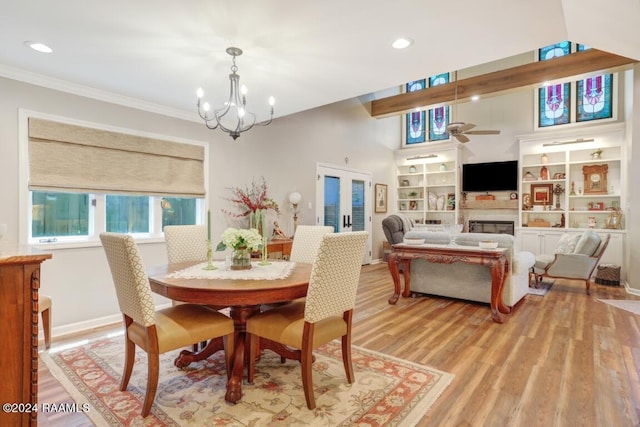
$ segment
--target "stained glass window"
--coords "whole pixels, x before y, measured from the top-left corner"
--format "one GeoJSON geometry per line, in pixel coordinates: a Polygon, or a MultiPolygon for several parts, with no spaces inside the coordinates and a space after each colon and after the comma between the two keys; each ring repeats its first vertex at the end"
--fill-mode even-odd
{"type": "Polygon", "coordinates": [[[539,117],[539,127],[543,127],[569,123],[570,119],[570,83],[552,85],[539,89],[538,109],[539,117]]]}
{"type": "MultiPolygon", "coordinates": [[[[538,106],[539,127],[544,127],[570,123],[570,91],[571,93],[570,83],[552,85],[539,89],[538,106]]],[[[567,55],[571,53],[571,44],[568,40],[539,49],[539,60],[543,61],[567,55]]]]}
{"type": "MultiPolygon", "coordinates": [[[[421,143],[426,141],[426,132],[425,128],[426,122],[426,116],[425,111],[417,111],[406,114],[406,144],[412,144],[421,143]]],[[[406,91],[411,92],[424,89],[426,86],[426,79],[422,79],[406,83],[406,91]]]]}
{"type": "MultiPolygon", "coordinates": [[[[446,129],[449,122],[450,108],[449,106],[443,106],[429,110],[429,140],[432,141],[444,140],[449,138],[449,136],[446,129]]],[[[449,83],[449,73],[443,73],[429,78],[429,86],[432,87],[443,84],[449,83]]]]}
{"type": "Polygon", "coordinates": [[[568,41],[564,41],[559,43],[547,46],[539,49],[539,61],[547,60],[567,55],[571,53],[571,43],[568,41]]]}
{"type": "MultiPolygon", "coordinates": [[[[604,74],[606,75],[593,76],[576,82],[576,121],[578,122],[610,118],[613,116],[613,104],[612,100],[613,82],[613,74],[604,74]]],[[[588,45],[577,44],[577,51],[582,51],[590,49],[588,45]]]]}

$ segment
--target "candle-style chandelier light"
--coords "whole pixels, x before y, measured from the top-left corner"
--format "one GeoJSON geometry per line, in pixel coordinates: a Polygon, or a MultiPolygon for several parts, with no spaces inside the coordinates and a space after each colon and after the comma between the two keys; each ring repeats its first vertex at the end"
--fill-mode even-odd
{"type": "Polygon", "coordinates": [[[234,140],[238,138],[240,134],[249,130],[255,125],[262,126],[266,126],[272,122],[274,109],[273,108],[275,102],[273,96],[269,97],[270,112],[270,117],[267,121],[256,123],[256,115],[246,110],[246,96],[247,90],[244,85],[240,86],[239,81],[240,76],[237,74],[236,57],[241,56],[243,52],[240,48],[230,47],[225,50],[232,58],[231,74],[229,74],[230,86],[230,93],[229,98],[220,109],[215,109],[211,114],[211,108],[208,102],[201,103],[204,93],[201,87],[197,92],[197,103],[198,113],[205,122],[207,128],[212,129],[219,128],[230,135],[234,140]]]}

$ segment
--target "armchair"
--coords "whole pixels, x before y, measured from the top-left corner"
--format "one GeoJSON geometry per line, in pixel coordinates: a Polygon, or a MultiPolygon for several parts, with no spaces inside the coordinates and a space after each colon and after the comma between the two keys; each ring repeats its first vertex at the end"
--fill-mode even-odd
{"type": "Polygon", "coordinates": [[[575,236],[565,233],[558,244],[555,254],[543,254],[536,256],[536,261],[530,272],[534,277],[534,282],[537,287],[543,277],[583,280],[585,281],[587,292],[589,292],[591,284],[591,277],[609,243],[610,237],[609,233],[603,239],[592,230],[587,230],[581,235],[575,236]],[[571,243],[572,239],[575,243],[571,243]]]}

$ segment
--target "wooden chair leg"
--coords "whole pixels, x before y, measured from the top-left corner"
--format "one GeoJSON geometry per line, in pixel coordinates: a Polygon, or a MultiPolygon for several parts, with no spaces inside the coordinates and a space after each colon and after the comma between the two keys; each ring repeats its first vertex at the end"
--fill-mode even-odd
{"type": "Polygon", "coordinates": [[[131,376],[134,363],[135,359],[135,346],[134,342],[130,340],[125,332],[125,360],[123,370],[123,374],[121,380],[120,387],[120,391],[125,391],[128,385],[131,376]]]}
{"type": "Polygon", "coordinates": [[[344,319],[347,324],[347,333],[341,338],[342,344],[342,353],[343,363],[348,383],[352,384],[355,379],[353,368],[351,353],[351,328],[352,322],[353,310],[350,310],[344,313],[344,319]]]}
{"type": "Polygon", "coordinates": [[[41,312],[43,331],[44,334],[45,348],[49,350],[51,343],[51,325],[50,321],[51,317],[51,307],[41,312]]]}
{"type": "Polygon", "coordinates": [[[144,418],[149,415],[155,396],[157,389],[159,374],[159,354],[154,351],[148,351],[148,372],[147,387],[142,410],[142,417],[144,418]]]}
{"type": "Polygon", "coordinates": [[[312,354],[312,348],[311,343],[303,343],[303,347],[301,357],[301,364],[303,388],[308,409],[312,410],[316,407],[313,387],[312,372],[313,359],[312,354]]]}

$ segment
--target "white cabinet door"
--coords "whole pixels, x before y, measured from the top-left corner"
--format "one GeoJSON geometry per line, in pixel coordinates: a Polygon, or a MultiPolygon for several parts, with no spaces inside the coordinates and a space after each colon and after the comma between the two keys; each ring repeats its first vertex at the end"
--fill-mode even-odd
{"type": "Polygon", "coordinates": [[[534,255],[545,254],[552,254],[563,232],[562,231],[542,230],[519,230],[518,235],[518,242],[520,250],[532,252],[534,255]]]}

